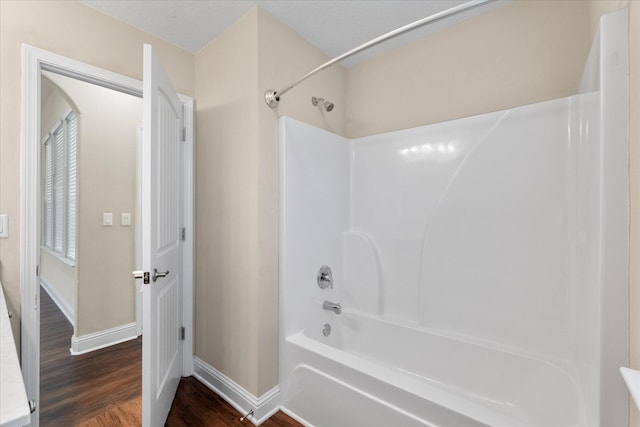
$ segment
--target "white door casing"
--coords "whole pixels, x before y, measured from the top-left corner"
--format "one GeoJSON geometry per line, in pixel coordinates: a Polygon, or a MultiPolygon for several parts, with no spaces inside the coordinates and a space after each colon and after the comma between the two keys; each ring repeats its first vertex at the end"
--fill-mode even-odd
{"type": "Polygon", "coordinates": [[[164,425],[182,374],[182,345],[181,338],[182,316],[182,249],[181,231],[183,226],[182,205],[182,158],[183,106],[150,45],[144,45],[143,88],[142,201],[142,269],[151,275],[151,281],[143,286],[143,427],[154,427],[164,425]]]}
{"type": "MultiPolygon", "coordinates": [[[[21,168],[20,277],[21,321],[22,348],[21,362],[28,398],[36,403],[36,409],[31,418],[31,426],[39,426],[39,369],[40,347],[39,282],[37,272],[39,263],[40,241],[40,129],[40,70],[44,69],[137,96],[142,96],[142,82],[110,71],[28,45],[22,44],[22,99],[21,168]]],[[[186,129],[186,137],[183,146],[183,164],[182,173],[183,205],[181,206],[186,236],[182,244],[182,261],[184,265],[182,273],[182,324],[186,329],[185,340],[180,342],[183,352],[181,373],[184,377],[193,374],[193,209],[193,98],[180,94],[184,107],[184,125],[186,129]]]]}

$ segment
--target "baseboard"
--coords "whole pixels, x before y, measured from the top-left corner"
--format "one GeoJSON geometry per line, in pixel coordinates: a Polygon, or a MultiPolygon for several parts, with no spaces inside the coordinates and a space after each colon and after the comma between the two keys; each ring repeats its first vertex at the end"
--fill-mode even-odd
{"type": "Polygon", "coordinates": [[[53,286],[49,283],[45,279],[41,277],[40,280],[40,286],[44,289],[54,302],[70,323],[73,327],[75,317],[73,308],[70,303],[65,300],[56,290],[53,286]]]}
{"type": "Polygon", "coordinates": [[[136,323],[134,322],[94,333],[85,335],[78,337],[74,334],[71,339],[72,345],[70,351],[72,355],[78,355],[93,351],[133,339],[137,338],[137,330],[136,323]]]}
{"type": "Polygon", "coordinates": [[[239,411],[243,416],[253,409],[253,416],[248,418],[254,425],[258,426],[279,410],[279,397],[280,393],[278,385],[258,398],[253,395],[241,386],[228,377],[197,357],[194,357],[194,376],[205,385],[222,397],[226,401],[239,411]]]}
{"type": "Polygon", "coordinates": [[[281,406],[279,410],[302,425],[305,426],[310,427],[314,427],[314,426],[295,413],[291,411],[287,408],[283,406],[281,406]]]}

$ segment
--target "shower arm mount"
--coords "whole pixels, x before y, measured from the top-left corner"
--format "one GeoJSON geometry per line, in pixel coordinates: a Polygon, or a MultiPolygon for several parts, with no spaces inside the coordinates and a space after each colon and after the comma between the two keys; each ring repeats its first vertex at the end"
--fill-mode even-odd
{"type": "Polygon", "coordinates": [[[276,108],[280,102],[280,97],[303,81],[320,71],[328,67],[361,51],[378,44],[386,40],[422,26],[465,11],[495,0],[472,0],[413,22],[397,29],[384,34],[373,39],[330,60],[297,79],[292,83],[280,90],[276,91],[270,89],[266,91],[264,95],[266,103],[272,108],[276,108]]]}

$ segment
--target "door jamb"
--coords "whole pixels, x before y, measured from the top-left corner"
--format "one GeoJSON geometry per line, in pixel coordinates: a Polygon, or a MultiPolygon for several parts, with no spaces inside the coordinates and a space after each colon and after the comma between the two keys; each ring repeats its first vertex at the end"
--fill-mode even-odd
{"type": "MultiPolygon", "coordinates": [[[[20,268],[21,318],[21,355],[22,369],[28,398],[36,402],[36,409],[31,418],[31,426],[39,426],[39,394],[40,321],[39,308],[40,294],[38,274],[39,264],[41,208],[40,203],[40,71],[45,69],[102,86],[137,96],[142,95],[142,82],[110,71],[28,45],[22,44],[21,176],[20,181],[21,207],[20,268]]],[[[194,174],[194,101],[191,97],[179,94],[180,99],[184,103],[186,135],[184,143],[184,224],[186,235],[183,244],[183,324],[187,331],[183,345],[183,377],[193,374],[193,318],[194,214],[193,206],[194,174]]]]}

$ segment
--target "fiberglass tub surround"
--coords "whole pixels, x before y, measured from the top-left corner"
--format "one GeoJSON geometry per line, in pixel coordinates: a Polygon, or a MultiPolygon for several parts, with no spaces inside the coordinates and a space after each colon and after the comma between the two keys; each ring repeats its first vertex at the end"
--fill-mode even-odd
{"type": "Polygon", "coordinates": [[[280,383],[283,409],[307,424],[318,426],[353,425],[546,426],[627,425],[626,391],[616,368],[626,364],[626,141],[621,133],[626,129],[625,111],[617,109],[627,89],[621,86],[626,32],[616,39],[614,29],[624,27],[625,11],[609,16],[595,43],[580,95],[437,124],[350,140],[287,118],[281,119],[281,202],[280,383]],[[324,265],[331,266],[333,286],[317,286],[318,271],[324,265]],[[598,61],[610,61],[615,56],[618,67],[600,68],[598,61]]]}

